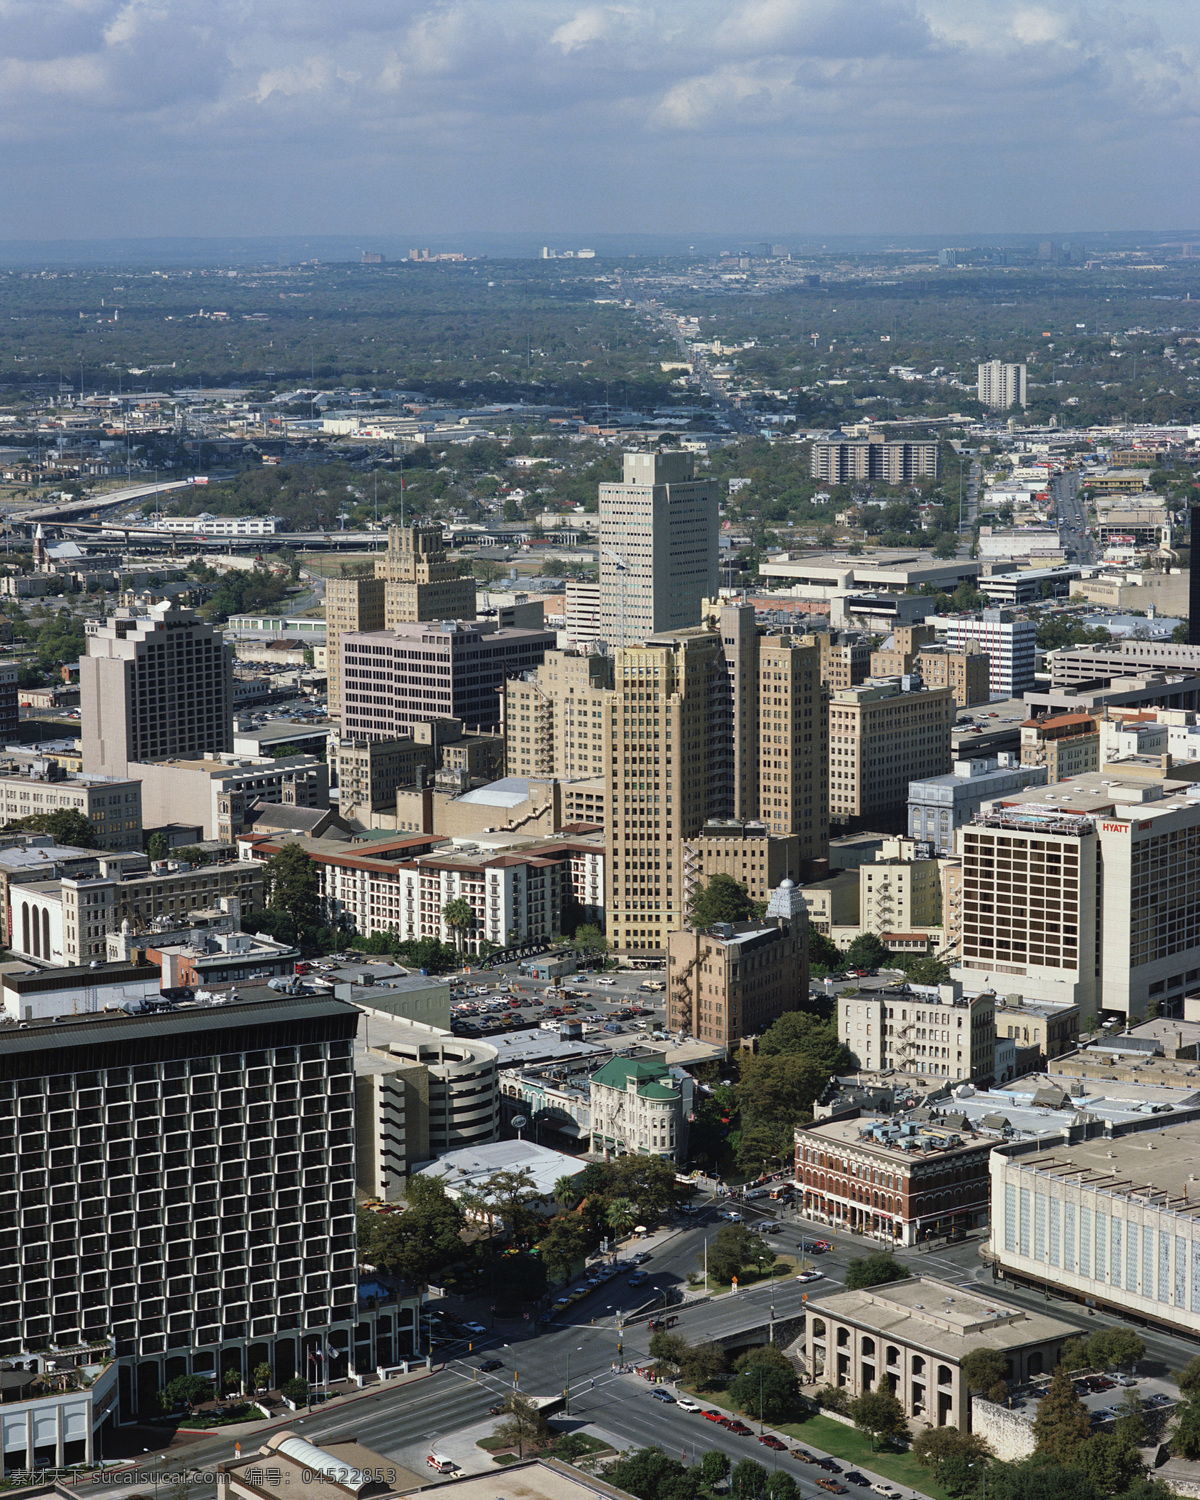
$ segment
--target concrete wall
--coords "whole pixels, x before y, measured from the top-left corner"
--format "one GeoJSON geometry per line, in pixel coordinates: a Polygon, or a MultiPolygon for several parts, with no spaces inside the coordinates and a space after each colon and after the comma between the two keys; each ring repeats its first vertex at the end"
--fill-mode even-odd
{"type": "Polygon", "coordinates": [[[997,1459],[1008,1462],[1016,1462],[1028,1457],[1035,1451],[1036,1443],[1031,1419],[1022,1412],[1011,1410],[975,1394],[971,1399],[970,1423],[972,1432],[989,1443],[997,1459]]]}

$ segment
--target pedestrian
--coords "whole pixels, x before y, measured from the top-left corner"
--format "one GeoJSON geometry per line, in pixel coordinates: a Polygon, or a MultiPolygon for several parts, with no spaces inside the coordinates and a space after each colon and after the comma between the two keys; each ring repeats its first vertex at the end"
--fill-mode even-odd
{"type": "Polygon", "coordinates": [[[591,1380],[589,1389],[594,1389],[595,1385],[595,1376],[591,1380]]]}

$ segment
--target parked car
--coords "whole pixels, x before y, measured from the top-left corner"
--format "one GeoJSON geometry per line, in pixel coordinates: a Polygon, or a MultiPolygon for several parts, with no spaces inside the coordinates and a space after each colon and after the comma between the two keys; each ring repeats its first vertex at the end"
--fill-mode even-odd
{"type": "Polygon", "coordinates": [[[675,1402],[681,1411],[690,1412],[697,1412],[701,1410],[699,1404],[689,1398],[682,1397],[678,1397],[675,1402]]]}
{"type": "Polygon", "coordinates": [[[761,1434],[758,1439],[760,1443],[769,1448],[778,1451],[786,1451],[786,1444],[772,1434],[761,1434]]]}
{"type": "Polygon", "coordinates": [[[723,1420],[724,1414],[716,1410],[709,1409],[701,1411],[704,1419],[717,1424],[723,1420]]]}
{"type": "Polygon", "coordinates": [[[845,1482],[861,1487],[870,1487],[870,1482],[866,1476],[856,1470],[852,1470],[844,1473],[842,1477],[845,1482]]]}
{"type": "Polygon", "coordinates": [[[826,1456],[817,1460],[819,1466],[827,1472],[840,1475],[843,1472],[841,1467],[832,1457],[826,1456]]]}
{"type": "Polygon", "coordinates": [[[827,1478],[821,1478],[816,1480],[816,1484],[823,1489],[834,1494],[848,1494],[846,1486],[834,1480],[827,1478]]]}
{"type": "Polygon", "coordinates": [[[870,1487],[873,1491],[882,1496],[887,1500],[901,1500],[900,1492],[893,1487],[883,1482],[872,1482],[870,1487]]]}
{"type": "Polygon", "coordinates": [[[749,1436],[753,1435],[752,1429],[744,1423],[739,1420],[732,1420],[727,1425],[729,1431],[734,1434],[740,1436],[749,1436]]]}
{"type": "Polygon", "coordinates": [[[814,1269],[799,1272],[795,1278],[798,1282],[809,1283],[819,1279],[823,1279],[823,1273],[814,1269]]]}
{"type": "Polygon", "coordinates": [[[809,1464],[815,1464],[817,1461],[815,1456],[808,1450],[797,1446],[790,1449],[792,1456],[802,1462],[809,1464]]]}
{"type": "Polygon", "coordinates": [[[652,1398],[667,1404],[676,1404],[675,1397],[665,1390],[660,1388],[656,1388],[651,1390],[650,1394],[652,1398]]]}
{"type": "Polygon", "coordinates": [[[484,1335],[487,1331],[485,1326],[476,1322],[466,1322],[460,1325],[465,1332],[475,1335],[484,1335]]]}

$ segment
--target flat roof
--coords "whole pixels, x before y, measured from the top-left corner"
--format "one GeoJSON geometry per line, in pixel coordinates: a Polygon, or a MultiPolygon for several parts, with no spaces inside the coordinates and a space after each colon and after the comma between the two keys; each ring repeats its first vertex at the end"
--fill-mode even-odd
{"type": "Polygon", "coordinates": [[[808,1309],[810,1319],[822,1316],[844,1320],[875,1333],[958,1362],[974,1349],[987,1347],[1001,1352],[1076,1335],[1077,1327],[1041,1313],[1024,1311],[1002,1303],[993,1303],[964,1290],[961,1286],[921,1276],[880,1287],[837,1293],[827,1297],[810,1294],[808,1309]]]}
{"type": "Polygon", "coordinates": [[[482,1144],[445,1153],[436,1160],[420,1167],[418,1175],[444,1178],[448,1188],[461,1190],[481,1185],[497,1172],[528,1170],[540,1197],[551,1198],[555,1184],[562,1176],[576,1176],[587,1168],[589,1162],[525,1140],[505,1140],[482,1144]]]}
{"type": "Polygon", "coordinates": [[[1083,1185],[1100,1187],[1109,1195],[1143,1197],[1164,1206],[1164,1198],[1174,1209],[1200,1212],[1200,1196],[1197,1192],[1193,1168],[1200,1148],[1200,1120],[1167,1124],[1162,1130],[1136,1132],[1125,1136],[1101,1137],[1066,1147],[1059,1145],[1038,1154],[1016,1158],[1014,1164],[1031,1167],[1042,1175],[1070,1179],[1083,1185]]]}

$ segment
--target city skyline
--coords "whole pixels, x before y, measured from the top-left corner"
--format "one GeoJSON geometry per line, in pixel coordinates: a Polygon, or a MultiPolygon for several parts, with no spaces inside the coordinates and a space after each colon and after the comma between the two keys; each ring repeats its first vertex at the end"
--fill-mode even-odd
{"type": "Polygon", "coordinates": [[[1196,174],[1194,82],[1200,55],[1200,18],[1189,8],[1142,0],[1096,11],[1058,0],[985,6],[977,0],[739,0],[630,0],[622,5],[563,0],[411,0],[382,8],[363,0],[340,9],[258,0],[253,5],[53,1],[6,18],[0,61],[6,86],[0,99],[10,236],[20,240],[197,235],[560,235],[586,245],[592,233],[767,233],[781,235],[1035,232],[1053,220],[1103,231],[1175,223],[1196,174]]]}

